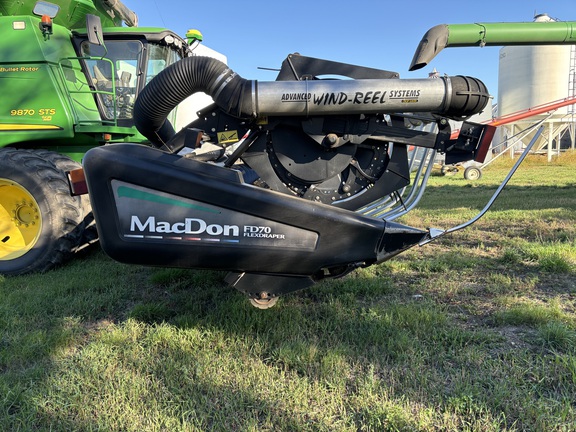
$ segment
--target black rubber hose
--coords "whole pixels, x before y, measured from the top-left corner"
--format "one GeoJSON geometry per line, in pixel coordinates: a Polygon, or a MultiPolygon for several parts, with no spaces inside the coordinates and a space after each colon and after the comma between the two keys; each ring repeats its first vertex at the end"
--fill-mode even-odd
{"type": "Polygon", "coordinates": [[[252,113],[251,90],[253,82],[242,78],[220,61],[209,57],[194,56],[185,58],[163,70],[146,85],[136,100],[134,108],[134,119],[136,128],[155,145],[161,147],[176,133],[167,118],[170,112],[181,102],[191,95],[197,92],[204,92],[211,96],[218,105],[231,114],[239,117],[248,116],[252,113]]]}

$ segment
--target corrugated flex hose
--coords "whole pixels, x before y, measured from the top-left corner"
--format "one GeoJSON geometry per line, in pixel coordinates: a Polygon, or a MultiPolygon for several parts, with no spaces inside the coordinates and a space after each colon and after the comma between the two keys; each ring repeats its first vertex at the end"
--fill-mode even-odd
{"type": "Polygon", "coordinates": [[[159,73],[156,77],[147,84],[136,100],[134,108],[134,119],[136,128],[155,145],[160,147],[176,133],[167,118],[170,112],[181,102],[191,95],[197,92],[204,92],[211,96],[219,106],[233,115],[249,115],[251,97],[250,92],[244,90],[252,88],[251,82],[240,77],[220,61],[209,57],[194,56],[185,58],[173,64],[159,73]]]}

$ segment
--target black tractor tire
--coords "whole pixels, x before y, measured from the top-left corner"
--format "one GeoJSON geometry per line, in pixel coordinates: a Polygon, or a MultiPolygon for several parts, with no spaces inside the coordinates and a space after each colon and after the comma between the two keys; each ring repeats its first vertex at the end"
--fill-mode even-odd
{"type": "Polygon", "coordinates": [[[0,275],[17,275],[36,272],[45,272],[67,261],[78,246],[84,229],[84,214],[81,199],[70,195],[68,183],[63,171],[57,168],[52,161],[42,158],[36,151],[8,148],[0,149],[0,275]],[[18,237],[21,227],[30,225],[36,230],[28,241],[18,237]]]}
{"type": "MultiPolygon", "coordinates": [[[[92,211],[90,200],[88,195],[81,195],[80,198],[82,205],[84,230],[76,250],[80,250],[97,242],[98,236],[96,225],[92,211]]],[[[34,150],[34,153],[47,160],[53,163],[58,169],[62,171],[64,176],[68,172],[77,169],[82,168],[81,164],[67,156],[56,152],[43,149],[34,150]]]]}

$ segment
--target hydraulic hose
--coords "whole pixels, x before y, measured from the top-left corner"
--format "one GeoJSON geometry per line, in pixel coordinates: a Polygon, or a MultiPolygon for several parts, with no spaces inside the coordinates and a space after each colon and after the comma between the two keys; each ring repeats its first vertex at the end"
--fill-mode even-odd
{"type": "Polygon", "coordinates": [[[193,93],[204,92],[211,96],[219,107],[231,115],[241,118],[261,116],[298,116],[390,113],[405,112],[430,112],[456,119],[463,119],[482,111],[489,101],[490,96],[484,84],[478,79],[464,76],[442,77],[435,79],[397,79],[319,80],[259,82],[242,78],[223,63],[213,58],[196,56],[185,58],[163,70],[146,86],[137,98],[134,109],[134,118],[137,129],[155,145],[162,147],[175,133],[167,118],[170,112],[181,102],[193,93]]]}

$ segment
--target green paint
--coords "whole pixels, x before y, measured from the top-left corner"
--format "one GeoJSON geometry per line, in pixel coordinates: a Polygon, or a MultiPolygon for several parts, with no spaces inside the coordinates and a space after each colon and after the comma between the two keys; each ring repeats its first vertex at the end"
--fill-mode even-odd
{"type": "Polygon", "coordinates": [[[515,23],[487,23],[459,24],[447,25],[448,35],[447,47],[456,47],[482,45],[490,46],[513,45],[563,44],[576,44],[576,23],[572,22],[517,22],[515,23]]]}

